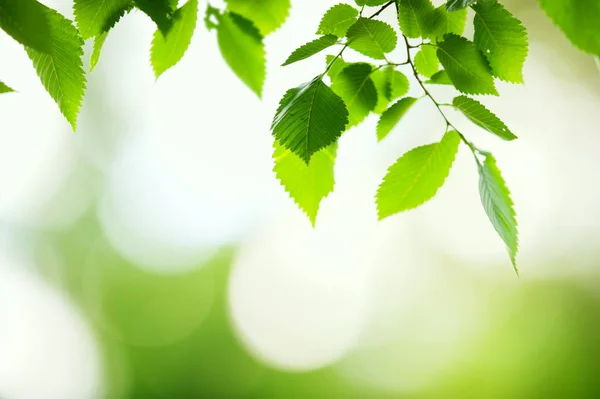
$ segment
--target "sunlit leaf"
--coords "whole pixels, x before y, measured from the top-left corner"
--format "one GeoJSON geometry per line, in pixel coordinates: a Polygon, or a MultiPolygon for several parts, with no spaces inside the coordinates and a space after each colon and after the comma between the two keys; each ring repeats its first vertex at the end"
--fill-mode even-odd
{"type": "Polygon", "coordinates": [[[217,34],[218,42],[222,56],[230,67],[243,82],[260,97],[261,96],[266,75],[266,57],[263,39],[259,32],[250,21],[238,15],[231,13],[226,13],[218,16],[219,22],[217,28],[217,34]]]}
{"type": "Polygon", "coordinates": [[[417,100],[417,98],[411,97],[405,97],[398,101],[385,111],[381,116],[377,126],[377,136],[379,142],[388,136],[388,135],[395,127],[414,104],[417,100]]]}
{"type": "Polygon", "coordinates": [[[337,4],[329,9],[323,17],[316,34],[326,35],[331,34],[340,37],[345,37],[349,27],[355,23],[358,17],[358,10],[351,6],[346,4],[337,4]]]}
{"type": "Polygon", "coordinates": [[[453,99],[453,106],[460,111],[475,124],[505,140],[513,140],[517,138],[500,119],[477,100],[464,96],[459,96],[453,99]]]}
{"type": "Polygon", "coordinates": [[[594,0],[538,0],[542,8],[573,44],[580,49],[591,54],[600,55],[600,31],[599,27],[600,15],[600,1],[594,0]]]}
{"type": "Polygon", "coordinates": [[[364,120],[375,107],[377,103],[377,90],[370,76],[372,72],[371,65],[364,63],[357,63],[349,65],[340,72],[333,81],[332,86],[333,91],[343,99],[349,114],[349,122],[348,127],[355,126],[364,120]]]}
{"type": "Polygon", "coordinates": [[[336,142],[345,129],[348,122],[348,113],[344,101],[329,88],[318,76],[308,83],[288,91],[282,99],[272,124],[273,135],[281,145],[294,153],[307,164],[316,152],[336,142]]]}
{"type": "Polygon", "coordinates": [[[8,93],[10,92],[14,92],[14,89],[11,88],[1,81],[0,82],[0,94],[8,93]]]}
{"type": "Polygon", "coordinates": [[[333,191],[335,182],[334,177],[334,167],[337,149],[337,144],[333,144],[315,153],[312,157],[308,166],[300,157],[275,142],[274,163],[274,171],[281,184],[297,204],[306,214],[314,227],[321,201],[333,191]]]}
{"type": "Polygon", "coordinates": [[[40,52],[50,52],[52,47],[51,30],[47,16],[46,7],[34,0],[0,0],[0,28],[8,34],[14,39],[25,46],[32,48],[40,52]]]}
{"type": "Polygon", "coordinates": [[[440,142],[415,148],[402,156],[395,164],[391,166],[378,190],[376,198],[379,219],[383,219],[392,215],[418,207],[434,197],[447,178],[457,153],[460,140],[459,135],[454,131],[448,131],[440,142]]]}
{"type": "Polygon", "coordinates": [[[348,30],[347,35],[349,47],[369,57],[376,59],[385,59],[385,54],[394,50],[397,44],[397,35],[391,26],[383,22],[365,18],[359,18],[357,22],[352,25],[348,30]]]}
{"type": "Polygon", "coordinates": [[[32,60],[37,73],[47,91],[57,103],[60,110],[69,122],[75,131],[77,118],[81,105],[86,85],[85,73],[82,67],[83,41],[74,25],[67,19],[52,9],[45,8],[47,17],[50,24],[52,44],[51,49],[47,54],[31,48],[27,48],[27,53],[32,60]]]}
{"type": "Polygon", "coordinates": [[[262,36],[266,36],[279,28],[287,19],[291,5],[289,0],[226,0],[228,10],[236,14],[240,15],[253,22],[260,32],[262,36]]]}
{"type": "Polygon", "coordinates": [[[518,250],[518,232],[516,214],[513,207],[514,205],[505,182],[497,166],[495,158],[491,154],[487,154],[484,162],[479,165],[479,173],[480,177],[479,186],[481,200],[486,213],[494,228],[500,236],[506,245],[511,262],[518,275],[518,270],[516,264],[516,257],[518,250]]]}
{"type": "Polygon", "coordinates": [[[445,35],[445,40],[439,43],[437,52],[438,58],[446,71],[451,81],[458,90],[466,94],[489,94],[498,95],[490,68],[484,56],[478,51],[473,43],[462,37],[453,34],[445,35]]]}
{"type": "Polygon", "coordinates": [[[338,39],[337,36],[329,34],[321,37],[301,46],[292,52],[292,53],[288,58],[282,65],[282,67],[310,57],[330,47],[336,43],[338,39]]]}
{"type": "Polygon", "coordinates": [[[188,0],[187,3],[176,11],[173,18],[173,23],[171,28],[165,36],[158,29],[155,33],[151,49],[151,61],[155,74],[157,78],[168,69],[174,66],[182,59],[190,44],[196,25],[198,10],[198,0],[188,0]]]}
{"type": "Polygon", "coordinates": [[[125,10],[131,6],[133,0],[75,0],[73,8],[76,22],[83,39],[87,39],[105,33],[111,26],[111,22],[120,18],[125,10]]]}

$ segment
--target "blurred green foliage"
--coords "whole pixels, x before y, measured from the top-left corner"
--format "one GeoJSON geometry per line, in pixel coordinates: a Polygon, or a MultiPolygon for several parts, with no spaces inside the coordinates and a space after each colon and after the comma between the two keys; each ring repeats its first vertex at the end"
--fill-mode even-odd
{"type": "MultiPolygon", "coordinates": [[[[60,233],[38,233],[40,248],[49,246],[58,251],[62,270],[55,279],[83,309],[103,350],[107,399],[228,398],[468,398],[600,398],[600,294],[581,285],[577,280],[532,282],[524,279],[517,285],[508,287],[500,283],[478,280],[488,294],[483,297],[488,321],[484,330],[470,344],[469,349],[422,388],[407,392],[391,392],[348,379],[333,366],[309,372],[295,373],[274,369],[260,363],[239,342],[230,321],[226,297],[228,276],[235,249],[225,248],[209,262],[192,271],[177,275],[159,275],[146,272],[119,256],[104,236],[95,217],[90,213],[67,231],[60,233]]],[[[408,352],[405,360],[408,366],[418,354],[408,352]]]]}

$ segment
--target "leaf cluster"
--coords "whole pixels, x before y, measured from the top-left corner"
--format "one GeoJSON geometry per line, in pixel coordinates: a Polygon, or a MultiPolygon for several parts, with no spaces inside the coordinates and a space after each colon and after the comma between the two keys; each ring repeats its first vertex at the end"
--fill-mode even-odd
{"type": "MultiPolygon", "coordinates": [[[[484,211],[506,246],[515,271],[518,248],[517,220],[510,194],[493,154],[479,148],[454,126],[445,109],[455,110],[476,126],[503,140],[512,141],[518,137],[475,96],[498,96],[497,82],[524,83],[523,69],[528,53],[528,37],[524,25],[497,0],[449,0],[437,7],[429,0],[354,0],[353,4],[341,3],[327,9],[315,30],[316,37],[292,51],[282,66],[293,64],[335,48],[340,49],[326,55],[323,69],[308,77],[306,83],[288,90],[281,100],[271,126],[274,142],[274,173],[314,226],[321,201],[334,190],[334,171],[339,139],[349,129],[360,124],[371,115],[378,117],[375,138],[382,143],[392,134],[402,134],[403,119],[419,101],[431,101],[445,125],[437,142],[415,148],[402,155],[387,171],[375,196],[375,202],[380,220],[417,207],[433,198],[447,179],[461,145],[472,153],[479,175],[479,190],[484,211]],[[456,94],[450,104],[438,101],[436,91],[441,85],[454,88],[456,94]],[[395,13],[393,26],[379,19],[384,12],[395,13]],[[344,52],[353,52],[363,59],[357,62],[346,62],[344,52]],[[464,33],[467,24],[472,24],[474,34],[468,38],[464,33]],[[405,54],[401,60],[392,59],[399,53],[405,54]]],[[[89,72],[98,65],[103,48],[116,24],[130,12],[143,12],[156,26],[150,50],[150,60],[156,79],[182,60],[198,26],[199,0],[73,0],[74,22],[36,0],[0,0],[0,28],[24,47],[42,83],[74,130],[86,87],[86,73],[83,68],[84,40],[94,40],[89,72]]],[[[207,5],[203,21],[206,28],[214,33],[223,58],[235,75],[258,96],[262,96],[266,73],[265,37],[273,33],[286,21],[291,7],[290,0],[225,0],[223,9],[207,5]]],[[[600,2],[596,0],[537,0],[543,10],[579,49],[600,57],[600,2]]],[[[0,79],[0,94],[16,91],[0,79]]]]}
{"type": "Polygon", "coordinates": [[[387,171],[375,196],[379,218],[383,219],[419,207],[434,197],[448,177],[461,143],[473,154],[480,177],[479,185],[483,207],[495,229],[506,245],[515,270],[518,247],[517,223],[510,195],[492,154],[481,150],[453,125],[443,107],[453,108],[461,113],[476,126],[504,140],[513,140],[517,138],[501,119],[489,110],[473,95],[499,95],[496,85],[497,80],[515,83],[523,83],[523,69],[528,51],[527,33],[521,22],[496,0],[451,0],[437,8],[429,0],[366,1],[356,0],[354,5],[340,3],[326,11],[316,31],[317,37],[293,51],[283,66],[302,61],[334,46],[340,46],[340,51],[335,55],[326,55],[326,65],[323,71],[303,85],[289,90],[282,99],[273,121],[272,130],[275,141],[275,169],[277,176],[290,195],[307,214],[313,225],[316,219],[320,201],[333,191],[332,170],[339,138],[349,129],[359,124],[372,114],[378,115],[376,137],[379,142],[402,128],[402,119],[419,100],[426,99],[432,101],[445,125],[440,141],[412,149],[400,157],[387,171]],[[435,85],[451,85],[458,93],[450,104],[441,104],[434,95],[435,85]],[[395,11],[398,23],[395,28],[377,18],[388,9],[395,11]],[[472,8],[474,36],[472,40],[462,35],[468,21],[468,7],[472,8]],[[345,51],[353,51],[365,57],[365,61],[347,62],[343,59],[345,51]],[[397,61],[390,57],[403,47],[405,58],[397,61]],[[415,84],[421,96],[408,95],[410,83],[415,84]],[[298,190],[299,180],[306,189],[298,190]],[[313,187],[327,187],[319,191],[313,187]],[[377,7],[373,12],[368,7],[377,7]]]}

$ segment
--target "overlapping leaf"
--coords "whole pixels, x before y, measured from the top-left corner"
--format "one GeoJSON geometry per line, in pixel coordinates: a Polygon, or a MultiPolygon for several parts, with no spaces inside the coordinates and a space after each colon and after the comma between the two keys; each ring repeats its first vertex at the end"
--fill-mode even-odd
{"type": "Polygon", "coordinates": [[[84,72],[82,67],[83,41],[79,35],[77,30],[70,21],[52,9],[45,8],[46,16],[50,24],[52,45],[49,53],[43,53],[31,48],[27,48],[27,52],[32,61],[42,83],[51,96],[57,103],[60,109],[75,131],[78,115],[85,89],[86,81],[84,72]]]}
{"type": "Polygon", "coordinates": [[[377,103],[377,90],[370,76],[372,72],[371,65],[364,63],[355,63],[348,66],[341,71],[333,81],[332,87],[333,91],[343,99],[349,114],[349,122],[348,127],[355,126],[364,120],[375,107],[377,103]]]}
{"type": "Polygon", "coordinates": [[[425,83],[429,84],[448,85],[453,85],[453,84],[445,70],[442,70],[432,75],[430,79],[425,82],[425,83]]]}
{"type": "Polygon", "coordinates": [[[405,97],[398,101],[385,111],[381,116],[377,126],[377,135],[378,141],[384,140],[395,127],[399,123],[403,116],[407,113],[417,100],[417,98],[411,97],[405,97]]]}
{"type": "Polygon", "coordinates": [[[353,7],[347,4],[337,4],[328,10],[323,17],[316,34],[327,35],[331,34],[339,37],[344,37],[349,29],[356,21],[358,17],[358,11],[353,7]]]}
{"type": "Polygon", "coordinates": [[[438,43],[438,58],[446,71],[451,81],[458,90],[466,94],[489,94],[498,95],[490,69],[484,56],[476,48],[473,43],[462,37],[452,34],[447,34],[443,42],[438,43]]]}
{"type": "Polygon", "coordinates": [[[445,35],[449,33],[453,33],[458,35],[462,34],[465,28],[467,16],[467,9],[461,9],[457,11],[449,12],[444,5],[438,7],[431,13],[427,22],[428,30],[427,29],[428,37],[435,41],[442,40],[445,35]]]}
{"type": "Polygon", "coordinates": [[[102,33],[95,37],[94,42],[92,53],[90,57],[90,73],[94,70],[98,63],[103,47],[109,32],[102,33]]]}
{"type": "Polygon", "coordinates": [[[439,71],[439,62],[436,51],[435,47],[431,46],[422,46],[419,52],[415,55],[414,62],[415,67],[418,73],[421,75],[429,78],[439,71]]]}
{"type": "Polygon", "coordinates": [[[434,197],[447,178],[457,153],[460,140],[459,135],[453,131],[448,131],[440,142],[415,148],[404,155],[393,165],[389,169],[383,181],[378,190],[376,198],[379,219],[383,219],[397,213],[416,208],[434,197]]]}
{"type": "Polygon", "coordinates": [[[174,66],[181,60],[190,44],[196,25],[198,10],[198,0],[188,0],[187,3],[176,11],[173,18],[173,23],[171,28],[165,36],[158,29],[155,33],[151,49],[151,61],[155,74],[157,78],[168,69],[174,66]]]}
{"type": "Polygon", "coordinates": [[[111,17],[108,20],[105,30],[101,33],[95,36],[94,41],[93,50],[90,59],[90,73],[94,70],[98,63],[103,47],[111,29],[125,14],[129,12],[133,9],[133,5],[129,3],[129,5],[122,9],[111,17]]]}
{"type": "Polygon", "coordinates": [[[488,217],[495,229],[506,245],[512,263],[515,270],[518,274],[516,263],[516,257],[518,250],[518,229],[514,205],[509,191],[498,167],[495,159],[491,154],[487,154],[486,158],[483,164],[479,164],[479,174],[480,176],[479,187],[482,204],[488,217]]]}
{"type": "Polygon", "coordinates": [[[478,1],[479,0],[448,0],[446,6],[449,12],[450,11],[455,11],[463,9],[474,3],[478,1]]]}
{"type": "Polygon", "coordinates": [[[132,0],[74,0],[74,16],[81,35],[83,39],[91,38],[106,32],[112,25],[113,21],[118,20],[123,14],[132,4],[132,0]]]}
{"type": "Polygon", "coordinates": [[[517,138],[500,119],[477,100],[464,96],[459,96],[453,99],[453,106],[460,111],[475,124],[492,133],[505,140],[513,140],[517,138]]]}
{"type": "Polygon", "coordinates": [[[397,70],[393,66],[389,66],[383,69],[377,69],[371,74],[371,78],[373,81],[377,90],[378,97],[377,104],[373,112],[379,114],[381,114],[386,111],[392,101],[407,94],[409,87],[409,80],[403,73],[397,70]]]}
{"type": "Polygon", "coordinates": [[[177,4],[177,0],[135,0],[135,6],[149,16],[155,23],[160,31],[161,31],[165,36],[172,27],[174,14],[177,4]]]}
{"type": "Polygon", "coordinates": [[[308,165],[300,158],[289,150],[276,143],[275,144],[275,151],[273,156],[275,164],[274,169],[276,176],[290,196],[306,214],[314,227],[321,201],[333,191],[335,182],[334,177],[334,167],[337,150],[337,144],[333,144],[315,153],[311,159],[308,165]]]}
{"type": "Polygon", "coordinates": [[[310,57],[337,43],[338,37],[329,33],[328,35],[322,36],[296,49],[292,53],[288,58],[281,66],[285,66],[310,57]]]}
{"type": "Polygon", "coordinates": [[[431,29],[431,19],[435,9],[430,0],[398,0],[398,18],[401,31],[402,30],[403,34],[410,38],[415,38],[428,37],[431,29]]]}
{"type": "Polygon", "coordinates": [[[279,28],[286,20],[289,14],[290,6],[290,0],[226,0],[228,10],[242,16],[251,21],[258,29],[262,36],[266,36],[279,28]]]}
{"type": "Polygon", "coordinates": [[[397,44],[397,35],[391,26],[383,22],[365,18],[359,18],[348,30],[347,35],[349,47],[369,57],[376,59],[385,59],[385,54],[394,50],[397,44]]]}
{"type": "Polygon", "coordinates": [[[262,91],[266,75],[266,55],[262,36],[250,21],[234,13],[225,13],[218,16],[217,36],[218,42],[222,56],[233,71],[244,83],[260,97],[262,95],[262,91]]]}
{"type": "Polygon", "coordinates": [[[299,87],[289,90],[282,99],[272,124],[273,135],[281,145],[294,153],[307,164],[316,152],[336,142],[345,129],[348,122],[348,112],[343,100],[330,89],[318,76],[311,81],[299,87]]]}
{"type": "Polygon", "coordinates": [[[527,33],[522,23],[500,4],[494,1],[477,3],[473,8],[476,12],[474,19],[474,41],[477,47],[486,57],[495,76],[505,81],[517,83],[523,83],[523,68],[528,52],[528,44],[527,33]]]}
{"type": "Polygon", "coordinates": [[[47,19],[46,8],[40,3],[34,0],[0,0],[0,28],[8,34],[14,39],[25,46],[32,48],[40,52],[47,52],[51,51],[52,44],[50,27],[47,19]]]}
{"type": "Polygon", "coordinates": [[[387,79],[384,95],[391,101],[392,101],[408,93],[409,87],[409,81],[405,74],[397,70],[392,66],[390,66],[386,68],[385,67],[384,72],[387,79]]]}
{"type": "Polygon", "coordinates": [[[348,65],[341,57],[337,57],[330,55],[326,56],[327,74],[332,80],[348,65]]]}

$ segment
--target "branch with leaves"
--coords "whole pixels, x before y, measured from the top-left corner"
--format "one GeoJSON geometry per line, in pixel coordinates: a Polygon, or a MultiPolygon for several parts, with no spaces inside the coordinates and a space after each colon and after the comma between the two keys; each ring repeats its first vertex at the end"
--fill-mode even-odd
{"type": "MultiPolygon", "coordinates": [[[[479,185],[482,204],[493,226],[506,245],[515,271],[518,246],[517,222],[509,191],[492,154],[479,148],[457,129],[444,111],[447,106],[459,111],[477,126],[504,140],[513,140],[518,137],[497,117],[472,95],[499,95],[495,82],[523,83],[523,66],[528,53],[528,41],[525,27],[497,0],[449,0],[437,8],[428,0],[354,0],[354,5],[340,3],[327,10],[316,31],[318,37],[292,52],[283,66],[307,59],[336,45],[342,46],[336,55],[327,55],[324,70],[304,84],[285,92],[273,121],[275,175],[314,225],[321,201],[334,190],[334,169],[338,141],[342,134],[372,114],[378,115],[376,138],[381,142],[395,130],[417,101],[431,101],[446,126],[438,142],[416,148],[401,156],[389,169],[375,195],[380,220],[414,208],[432,199],[448,177],[461,143],[472,153],[480,176],[479,185]],[[453,86],[458,93],[449,105],[436,100],[435,86],[453,86]],[[345,51],[354,51],[367,59],[361,62],[345,62],[345,51]],[[406,49],[406,60],[389,60],[390,55],[400,45],[406,49]],[[472,8],[473,39],[462,36],[472,8]],[[398,24],[394,27],[380,20],[381,15],[394,12],[398,24]],[[411,79],[423,93],[419,98],[407,96],[411,79]]],[[[103,46],[109,41],[111,29],[130,12],[142,12],[157,25],[150,51],[151,64],[157,79],[182,59],[196,30],[199,8],[198,0],[74,0],[75,23],[36,0],[0,0],[0,28],[24,46],[42,83],[74,130],[86,87],[86,74],[83,68],[83,45],[85,40],[94,40],[90,63],[90,73],[99,62],[103,46]]],[[[214,32],[223,58],[235,74],[258,96],[262,96],[266,73],[266,53],[264,38],[278,29],[288,17],[291,0],[226,0],[224,10],[208,5],[204,17],[206,29],[214,32]]],[[[596,0],[538,0],[542,8],[576,47],[597,57],[600,53],[600,2],[596,0]]],[[[11,86],[0,81],[0,94],[14,91],[11,86]]]]}
{"type": "Polygon", "coordinates": [[[453,85],[461,93],[448,105],[460,111],[476,125],[505,140],[517,139],[501,120],[477,100],[466,95],[498,95],[494,79],[517,83],[523,82],[522,71],[528,50],[527,33],[521,22],[496,1],[480,2],[471,6],[475,14],[473,21],[475,33],[473,41],[461,36],[467,21],[467,2],[451,1],[437,8],[428,0],[356,1],[361,10],[345,4],[336,5],[325,13],[317,32],[320,37],[294,51],[284,65],[305,59],[345,39],[345,45],[337,56],[329,56],[325,72],[302,86],[289,90],[282,99],[273,122],[272,128],[276,143],[275,169],[282,184],[314,223],[320,201],[333,190],[333,170],[337,141],[346,130],[360,123],[371,113],[380,114],[376,133],[379,141],[384,140],[400,123],[402,118],[420,98],[406,96],[410,81],[403,71],[408,71],[423,92],[423,97],[432,101],[447,126],[439,142],[415,148],[402,156],[389,169],[376,194],[376,204],[380,220],[413,209],[432,199],[444,183],[449,174],[461,142],[472,152],[480,177],[479,187],[483,206],[493,226],[506,244],[515,272],[518,247],[517,223],[510,195],[492,154],[481,150],[467,139],[451,122],[427,85],[453,85]],[[399,45],[398,33],[392,26],[375,19],[394,4],[400,36],[406,51],[406,61],[394,64],[387,56],[399,45]],[[349,48],[371,59],[384,61],[377,67],[368,62],[348,63],[343,60],[343,54],[349,48]],[[363,17],[365,6],[381,6],[371,17],[363,17]],[[324,190],[305,192],[297,187],[328,187],[324,190]],[[325,75],[332,82],[329,86],[324,81],[325,75]]]}

